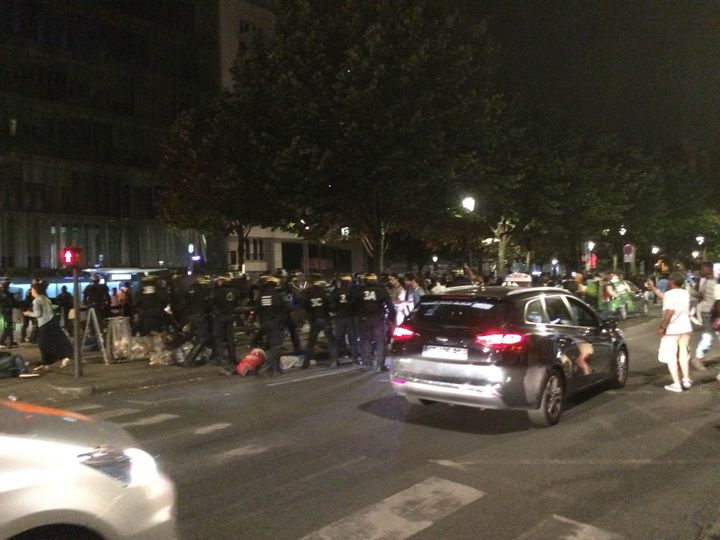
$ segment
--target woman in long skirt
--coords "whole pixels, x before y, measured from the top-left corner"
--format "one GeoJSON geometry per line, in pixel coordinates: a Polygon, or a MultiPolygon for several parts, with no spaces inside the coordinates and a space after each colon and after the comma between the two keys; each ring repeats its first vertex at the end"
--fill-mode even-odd
{"type": "Polygon", "coordinates": [[[42,281],[34,281],[32,287],[34,298],[31,311],[26,311],[24,315],[38,319],[38,343],[41,354],[41,365],[37,367],[35,371],[45,371],[55,362],[60,361],[60,367],[63,368],[67,366],[73,353],[73,348],[60,326],[58,320],[53,311],[52,304],[45,294],[47,284],[42,281]]]}

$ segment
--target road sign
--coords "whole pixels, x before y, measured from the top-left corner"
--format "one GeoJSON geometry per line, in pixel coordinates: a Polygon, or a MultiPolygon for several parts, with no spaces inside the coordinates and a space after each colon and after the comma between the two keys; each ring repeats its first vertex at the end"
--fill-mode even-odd
{"type": "Polygon", "coordinates": [[[623,247],[623,254],[627,256],[633,254],[634,250],[634,246],[631,244],[625,244],[623,247]]]}

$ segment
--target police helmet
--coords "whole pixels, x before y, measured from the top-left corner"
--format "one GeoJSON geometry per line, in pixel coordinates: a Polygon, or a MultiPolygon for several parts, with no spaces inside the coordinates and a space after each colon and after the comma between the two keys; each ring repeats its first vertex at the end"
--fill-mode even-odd
{"type": "Polygon", "coordinates": [[[365,274],[364,278],[366,282],[377,282],[378,279],[376,274],[374,273],[367,273],[369,274],[365,274]]]}
{"type": "Polygon", "coordinates": [[[280,284],[280,280],[277,276],[271,275],[265,277],[265,280],[266,284],[271,284],[276,286],[280,284]]]}
{"type": "Polygon", "coordinates": [[[344,274],[340,276],[339,279],[342,282],[352,282],[352,276],[348,274],[344,274]]]}

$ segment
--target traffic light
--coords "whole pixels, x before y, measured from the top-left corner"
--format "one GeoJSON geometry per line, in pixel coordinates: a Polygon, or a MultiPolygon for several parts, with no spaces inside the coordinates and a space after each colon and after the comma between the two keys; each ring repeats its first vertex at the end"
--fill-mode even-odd
{"type": "Polygon", "coordinates": [[[61,249],[60,256],[60,260],[62,265],[66,267],[78,267],[82,266],[83,262],[83,256],[82,249],[77,247],[65,247],[61,249]]]}

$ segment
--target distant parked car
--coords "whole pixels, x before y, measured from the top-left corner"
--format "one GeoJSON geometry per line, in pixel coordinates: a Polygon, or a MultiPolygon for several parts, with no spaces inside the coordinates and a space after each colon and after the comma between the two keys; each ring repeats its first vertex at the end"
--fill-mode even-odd
{"type": "Polygon", "coordinates": [[[530,419],[537,424],[547,426],[558,423],[568,395],[597,384],[621,387],[626,383],[629,365],[628,348],[614,320],[602,321],[588,305],[565,290],[558,288],[471,287],[449,288],[443,294],[423,296],[407,321],[393,331],[391,384],[395,392],[413,404],[419,405],[439,402],[483,408],[527,410],[530,419]]]}
{"type": "Polygon", "coordinates": [[[130,435],[117,426],[74,413],[20,402],[0,401],[0,537],[16,540],[32,540],[175,539],[175,495],[173,483],[158,471],[154,459],[138,447],[130,435]]]}

